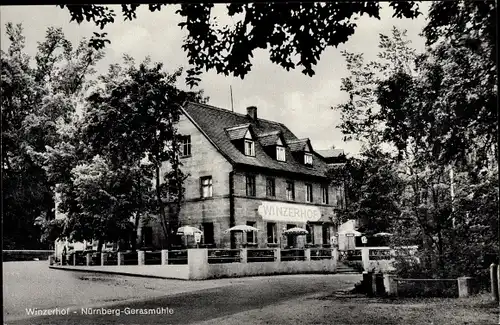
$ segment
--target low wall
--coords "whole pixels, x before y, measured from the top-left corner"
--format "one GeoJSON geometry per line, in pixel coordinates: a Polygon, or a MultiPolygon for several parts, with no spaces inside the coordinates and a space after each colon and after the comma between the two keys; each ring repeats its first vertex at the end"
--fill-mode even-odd
{"type": "Polygon", "coordinates": [[[234,277],[263,275],[284,274],[315,273],[334,273],[336,270],[336,260],[319,260],[315,261],[295,261],[273,262],[234,263],[216,264],[208,264],[207,278],[234,277]]]}
{"type": "Polygon", "coordinates": [[[3,262],[14,261],[30,261],[38,259],[39,260],[48,260],[48,257],[54,254],[54,250],[3,250],[2,252],[3,258],[3,262]]]}
{"type": "Polygon", "coordinates": [[[163,278],[168,279],[180,279],[189,280],[189,270],[188,265],[121,265],[113,266],[109,265],[107,266],[48,266],[52,269],[57,269],[88,272],[105,273],[128,275],[163,278]]]}
{"type": "Polygon", "coordinates": [[[327,256],[314,255],[315,258],[322,258],[324,259],[311,260],[311,249],[305,249],[304,254],[299,257],[303,260],[283,261],[281,257],[281,249],[274,249],[274,261],[264,262],[248,262],[248,250],[242,248],[238,257],[239,262],[213,263],[209,263],[209,252],[206,248],[202,249],[187,249],[187,264],[179,265],[168,264],[168,251],[162,251],[162,265],[145,265],[145,252],[137,252],[137,263],[140,265],[89,265],[91,254],[87,254],[87,265],[52,265],[51,268],[56,269],[91,272],[110,273],[128,275],[144,276],[164,278],[199,280],[212,278],[235,277],[263,275],[286,274],[313,273],[335,273],[337,264],[336,251],[329,251],[327,256]]]}

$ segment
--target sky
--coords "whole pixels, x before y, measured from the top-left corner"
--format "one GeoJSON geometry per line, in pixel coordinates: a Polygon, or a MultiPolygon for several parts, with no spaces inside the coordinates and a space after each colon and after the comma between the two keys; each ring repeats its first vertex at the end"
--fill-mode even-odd
{"type": "MultiPolygon", "coordinates": [[[[316,73],[312,78],[303,74],[300,68],[288,71],[271,62],[267,50],[259,50],[254,53],[252,70],[243,79],[219,75],[211,71],[202,75],[202,81],[199,86],[210,99],[208,104],[222,108],[231,109],[230,86],[232,86],[234,108],[235,112],[246,113],[247,106],[258,106],[258,117],[284,123],[298,138],[309,138],[315,150],[327,149],[333,146],[344,149],[348,155],[356,155],[360,149],[360,143],[354,141],[344,142],[342,134],[337,127],[340,123],[340,114],[330,108],[344,102],[347,98],[346,94],[340,91],[341,79],[348,76],[345,59],[341,56],[341,50],[363,53],[367,60],[375,58],[378,50],[379,33],[389,35],[393,26],[407,30],[408,39],[412,41],[412,46],[419,51],[424,50],[424,39],[419,35],[426,22],[426,16],[430,3],[424,2],[419,5],[424,15],[412,20],[392,18],[392,10],[386,3],[382,4],[381,19],[371,18],[365,15],[358,18],[355,34],[345,43],[336,48],[328,48],[322,53],[319,63],[314,69],[316,73]]],[[[121,7],[113,6],[117,15],[115,22],[104,29],[112,43],[106,48],[106,56],[97,66],[98,73],[105,73],[110,64],[121,62],[124,53],[131,55],[138,63],[149,55],[154,62],[163,62],[166,70],[171,72],[181,66],[188,68],[187,54],[181,48],[186,32],[181,30],[177,25],[183,18],[175,13],[176,5],[164,7],[160,12],[151,13],[145,5],[138,8],[137,19],[125,22],[121,17],[121,7]]],[[[76,45],[84,37],[90,38],[93,32],[101,32],[93,23],[83,22],[80,26],[75,22],[70,22],[70,15],[68,11],[52,5],[44,6],[0,6],[0,48],[5,51],[9,44],[5,36],[5,23],[22,23],[26,40],[26,52],[33,57],[36,53],[37,42],[42,41],[46,30],[50,26],[61,27],[67,38],[76,45]]],[[[219,18],[220,23],[232,23],[231,18],[224,14],[225,4],[217,4],[213,14],[219,18]]]]}

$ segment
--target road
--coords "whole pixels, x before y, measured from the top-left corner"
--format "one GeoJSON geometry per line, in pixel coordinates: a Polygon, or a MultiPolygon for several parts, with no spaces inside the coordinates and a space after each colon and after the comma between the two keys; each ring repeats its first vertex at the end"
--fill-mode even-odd
{"type": "Polygon", "coordinates": [[[361,279],[360,275],[299,275],[194,281],[167,280],[91,274],[48,269],[46,263],[34,262],[13,262],[4,264],[4,321],[8,324],[77,324],[192,324],[231,316],[231,315],[277,305],[284,302],[313,295],[329,293],[335,290],[351,286],[361,279]],[[36,316],[27,315],[26,308],[34,308],[45,309],[58,308],[58,313],[69,307],[68,315],[36,316]],[[115,313],[111,315],[85,315],[82,311],[82,307],[93,307],[88,311],[96,313],[102,310],[115,313]],[[161,307],[158,314],[149,315],[125,313],[135,310],[139,312],[161,307]],[[116,316],[116,310],[120,310],[120,316],[116,316]],[[33,263],[23,265],[18,263],[33,263]]]}

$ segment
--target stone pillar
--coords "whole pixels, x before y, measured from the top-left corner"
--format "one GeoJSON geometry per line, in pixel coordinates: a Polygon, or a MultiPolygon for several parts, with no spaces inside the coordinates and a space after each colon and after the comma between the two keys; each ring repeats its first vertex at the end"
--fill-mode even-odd
{"type": "Polygon", "coordinates": [[[274,248],[274,252],[275,262],[281,262],[281,248],[274,248]]]}
{"type": "Polygon", "coordinates": [[[499,266],[497,268],[497,281],[499,293],[499,298],[500,296],[500,263],[499,266]]]}
{"type": "Polygon", "coordinates": [[[101,252],[101,266],[102,266],[106,265],[108,257],[108,254],[105,252],[101,252]]]}
{"type": "Polygon", "coordinates": [[[334,269],[336,272],[338,263],[339,255],[338,248],[336,246],[331,249],[331,253],[334,264],[334,269]]]}
{"type": "Polygon", "coordinates": [[[373,280],[372,273],[365,271],[362,274],[363,278],[362,282],[365,293],[370,296],[373,295],[373,280]]]}
{"type": "Polygon", "coordinates": [[[365,247],[362,247],[361,250],[363,269],[364,267],[364,271],[368,271],[369,269],[369,248],[365,247]]]}
{"type": "Polygon", "coordinates": [[[469,277],[461,277],[457,279],[458,283],[459,298],[460,297],[468,297],[472,295],[473,293],[473,278],[469,277]]]}
{"type": "Polygon", "coordinates": [[[247,256],[248,258],[248,249],[246,248],[241,248],[240,251],[240,262],[243,263],[247,263],[248,261],[247,256]]]}
{"type": "Polygon", "coordinates": [[[196,279],[198,280],[203,279],[207,279],[209,276],[208,251],[208,249],[204,248],[200,248],[196,249],[187,249],[188,259],[188,265],[189,273],[187,276],[188,279],[196,279]]]}
{"type": "Polygon", "coordinates": [[[117,264],[120,265],[124,265],[124,255],[123,257],[124,253],[122,252],[118,252],[117,255],[117,264]]]}
{"type": "Polygon", "coordinates": [[[389,296],[397,296],[397,282],[395,279],[395,275],[388,274],[384,274],[384,285],[385,293],[389,296]]]}
{"type": "Polygon", "coordinates": [[[145,252],[143,251],[139,251],[137,252],[138,256],[138,265],[145,265],[145,252]]]}
{"type": "Polygon", "coordinates": [[[497,302],[499,301],[499,295],[498,280],[497,271],[498,267],[499,266],[494,263],[493,262],[490,266],[490,277],[491,291],[492,299],[497,302]]]}
{"type": "Polygon", "coordinates": [[[333,247],[331,250],[331,254],[333,259],[338,262],[339,255],[338,248],[339,247],[333,247]]]}
{"type": "Polygon", "coordinates": [[[311,250],[310,248],[306,248],[304,251],[305,261],[311,261],[311,250]]]}
{"type": "Polygon", "coordinates": [[[86,266],[90,266],[91,264],[92,257],[92,253],[86,253],[86,266]]]}
{"type": "Polygon", "coordinates": [[[161,250],[161,265],[168,265],[168,250],[161,250]]]}
{"type": "Polygon", "coordinates": [[[373,272],[372,274],[371,272],[372,281],[371,279],[371,284],[372,286],[371,291],[374,296],[377,296],[379,292],[378,293],[377,286],[377,273],[373,272]]]}

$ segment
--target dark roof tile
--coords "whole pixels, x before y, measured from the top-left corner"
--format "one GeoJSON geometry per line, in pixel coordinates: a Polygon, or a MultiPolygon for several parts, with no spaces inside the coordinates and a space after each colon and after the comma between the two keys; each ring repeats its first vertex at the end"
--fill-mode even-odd
{"type": "Polygon", "coordinates": [[[250,124],[246,123],[247,124],[239,125],[234,127],[228,128],[226,128],[226,131],[228,135],[231,140],[236,140],[243,139],[245,136],[249,128],[250,124]]]}
{"type": "Polygon", "coordinates": [[[208,105],[189,102],[183,108],[186,113],[229,160],[233,163],[247,165],[300,174],[325,177],[327,168],[326,162],[319,156],[314,161],[312,166],[307,166],[294,160],[290,150],[287,146],[286,149],[286,162],[277,161],[265,153],[260,141],[256,141],[255,149],[256,157],[251,157],[246,156],[233,145],[226,129],[246,124],[250,124],[254,134],[267,136],[265,135],[269,133],[280,133],[283,137],[286,143],[295,142],[299,139],[283,124],[263,119],[252,120],[248,115],[232,112],[228,110],[215,107],[208,105]]]}

